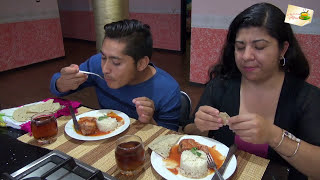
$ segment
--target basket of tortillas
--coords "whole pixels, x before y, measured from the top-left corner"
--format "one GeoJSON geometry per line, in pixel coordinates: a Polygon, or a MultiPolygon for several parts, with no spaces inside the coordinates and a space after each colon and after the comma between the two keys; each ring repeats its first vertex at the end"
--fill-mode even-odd
{"type": "Polygon", "coordinates": [[[48,101],[44,102],[35,103],[30,105],[26,105],[22,107],[18,108],[14,111],[12,116],[13,118],[13,120],[20,122],[25,122],[31,119],[32,116],[38,113],[47,111],[54,112],[59,111],[57,110],[61,109],[61,105],[58,103],[54,103],[54,99],[49,99],[48,101]]]}

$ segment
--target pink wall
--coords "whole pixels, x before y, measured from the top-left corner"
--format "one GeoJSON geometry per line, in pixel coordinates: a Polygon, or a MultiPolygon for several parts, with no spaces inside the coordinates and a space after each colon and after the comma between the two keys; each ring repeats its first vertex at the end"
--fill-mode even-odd
{"type": "Polygon", "coordinates": [[[60,25],[60,18],[50,19],[32,21],[12,23],[0,24],[0,67],[0,71],[7,70],[43,61],[63,56],[65,55],[62,38],[62,35],[60,25]]]}
{"type": "Polygon", "coordinates": [[[55,58],[60,57],[65,55],[60,22],[57,3],[55,0],[39,1],[41,2],[31,1],[9,0],[2,0],[0,3],[0,71],[3,71],[31,64],[55,58]]]}
{"type": "Polygon", "coordinates": [[[95,41],[96,37],[95,31],[94,16],[94,15],[91,2],[93,0],[58,0],[59,7],[59,11],[63,36],[64,37],[70,38],[87,40],[91,41],[95,41]]]}
{"type": "MultiPolygon", "coordinates": [[[[180,51],[180,40],[181,42],[180,34],[181,30],[180,25],[180,0],[165,0],[161,1],[153,0],[130,0],[129,3],[130,18],[139,20],[150,25],[152,31],[154,42],[154,48],[166,49],[180,51]]],[[[95,32],[93,11],[91,5],[91,0],[59,0],[59,6],[63,36],[65,37],[95,41],[95,32]]]]}
{"type": "Polygon", "coordinates": [[[61,24],[63,36],[64,37],[94,41],[96,40],[95,28],[94,21],[94,15],[92,11],[68,11],[60,10],[60,14],[61,24]]]}
{"type": "Polygon", "coordinates": [[[138,13],[130,13],[130,18],[133,19],[137,19],[145,23],[150,25],[153,37],[154,43],[154,48],[165,49],[180,51],[180,19],[180,15],[174,14],[168,14],[138,13]]]}
{"type": "MultiPolygon", "coordinates": [[[[192,25],[191,44],[190,67],[190,81],[193,82],[203,84],[208,81],[208,69],[218,61],[226,36],[228,27],[234,17],[243,10],[253,4],[262,1],[242,0],[237,1],[227,0],[222,1],[212,0],[192,1],[192,25]],[[228,5],[232,2],[233,6],[228,5]]],[[[302,27],[292,25],[292,27],[300,44],[310,63],[311,72],[308,81],[320,87],[320,64],[319,59],[320,55],[320,51],[316,50],[320,47],[320,32],[319,25],[320,21],[319,16],[314,16],[312,23],[302,27]]],[[[313,9],[315,13],[320,11],[319,1],[315,0],[308,0],[301,2],[292,2],[288,0],[281,1],[273,0],[269,0],[268,2],[276,5],[282,9],[282,11],[286,13],[287,6],[290,4],[307,8],[313,9]]]]}
{"type": "Polygon", "coordinates": [[[204,84],[208,81],[208,70],[210,66],[216,63],[219,57],[227,32],[227,30],[221,29],[198,28],[192,28],[191,35],[191,42],[190,65],[190,81],[193,82],[204,84]]]}
{"type": "Polygon", "coordinates": [[[139,20],[150,25],[153,37],[154,43],[154,48],[166,49],[180,51],[181,49],[180,45],[181,41],[181,28],[180,26],[181,22],[180,17],[181,19],[181,4],[180,0],[130,0],[129,5],[130,18],[139,20]]]}
{"type": "Polygon", "coordinates": [[[320,35],[304,34],[296,34],[296,36],[302,48],[302,49],[306,56],[309,62],[309,65],[311,70],[309,78],[306,80],[309,82],[319,87],[320,87],[320,54],[319,50],[320,44],[320,35]]]}

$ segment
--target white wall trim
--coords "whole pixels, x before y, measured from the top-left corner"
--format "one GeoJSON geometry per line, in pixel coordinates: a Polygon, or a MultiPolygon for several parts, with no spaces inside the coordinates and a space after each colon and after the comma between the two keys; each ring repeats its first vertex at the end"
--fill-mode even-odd
{"type": "Polygon", "coordinates": [[[301,27],[300,26],[292,25],[291,26],[294,32],[300,34],[309,34],[320,35],[320,18],[313,18],[311,23],[301,27]]]}
{"type": "MultiPolygon", "coordinates": [[[[192,14],[192,16],[191,27],[198,28],[222,29],[228,29],[228,28],[234,17],[228,16],[209,15],[197,14],[192,14]]],[[[320,35],[320,18],[313,18],[311,23],[301,27],[300,26],[292,25],[291,26],[294,32],[294,33],[301,34],[309,34],[320,35]]]]}
{"type": "Polygon", "coordinates": [[[150,8],[146,9],[142,7],[140,8],[130,8],[129,6],[129,12],[132,13],[145,13],[162,14],[181,14],[181,10],[179,9],[160,9],[150,8]]]}
{"type": "Polygon", "coordinates": [[[0,24],[9,23],[21,22],[26,21],[31,21],[44,19],[48,19],[59,18],[59,13],[57,9],[55,10],[48,11],[48,10],[42,12],[38,12],[32,13],[34,12],[23,13],[11,14],[7,16],[3,16],[3,14],[0,19],[0,24]]]}
{"type": "Polygon", "coordinates": [[[191,21],[191,27],[201,28],[220,29],[228,29],[229,25],[233,19],[233,17],[225,16],[207,15],[206,13],[205,15],[199,14],[192,14],[191,21]]]}

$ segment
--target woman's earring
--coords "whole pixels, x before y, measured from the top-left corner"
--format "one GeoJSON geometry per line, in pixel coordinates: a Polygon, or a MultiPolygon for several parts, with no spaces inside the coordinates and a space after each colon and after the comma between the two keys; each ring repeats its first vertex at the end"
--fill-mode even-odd
{"type": "Polygon", "coordinates": [[[280,60],[280,65],[284,67],[286,63],[286,60],[284,56],[280,56],[282,57],[280,60]],[[281,60],[283,60],[282,64],[281,61],[281,60]]]}

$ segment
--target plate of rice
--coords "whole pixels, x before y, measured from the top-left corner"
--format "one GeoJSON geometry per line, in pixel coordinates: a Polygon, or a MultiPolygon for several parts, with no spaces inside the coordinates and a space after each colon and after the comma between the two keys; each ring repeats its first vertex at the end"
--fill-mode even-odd
{"type": "MultiPolygon", "coordinates": [[[[196,151],[196,153],[188,150],[184,150],[181,154],[180,158],[180,162],[177,166],[175,163],[168,163],[169,158],[164,158],[158,154],[154,151],[152,151],[151,156],[151,163],[153,167],[163,178],[168,179],[192,180],[196,179],[201,180],[209,180],[213,177],[215,173],[211,170],[207,168],[207,160],[204,152],[200,150],[196,151]],[[173,169],[177,169],[174,172],[173,169]],[[199,155],[194,155],[197,153],[199,155]]],[[[183,135],[177,143],[178,145],[181,140],[187,139],[192,139],[201,144],[209,147],[214,149],[219,155],[222,160],[220,166],[221,166],[228,152],[229,148],[225,145],[213,139],[205,137],[192,135],[183,135]]],[[[234,154],[227,167],[223,176],[226,179],[230,177],[234,172],[237,165],[237,160],[234,154]]],[[[173,146],[170,153],[174,154],[173,150],[175,146],[173,146]]]]}
{"type": "Polygon", "coordinates": [[[100,110],[96,110],[87,112],[76,116],[76,117],[79,123],[81,117],[82,118],[96,118],[96,120],[97,128],[106,133],[101,133],[90,135],[83,135],[83,133],[76,132],[72,119],[68,121],[68,122],[65,126],[65,130],[66,134],[75,139],[88,141],[92,141],[104,139],[112,137],[117,135],[124,131],[128,128],[130,124],[130,120],[128,116],[124,113],[120,111],[109,109],[102,109],[100,110]],[[111,118],[106,115],[111,113],[116,116],[121,117],[119,122],[115,119],[117,118],[111,118]]]}

